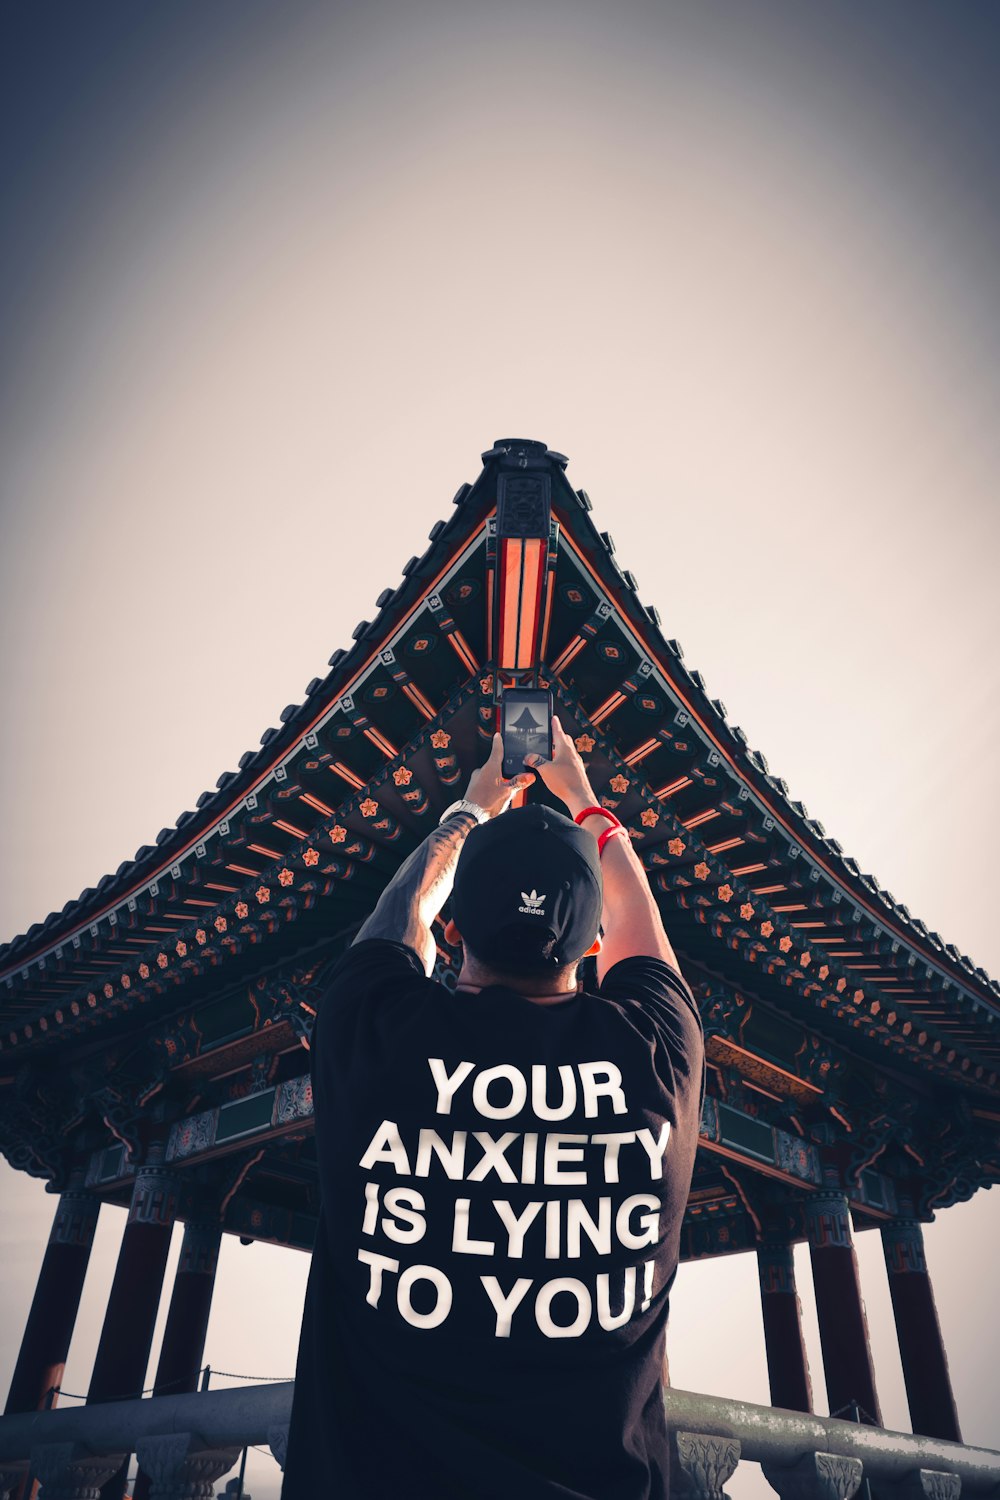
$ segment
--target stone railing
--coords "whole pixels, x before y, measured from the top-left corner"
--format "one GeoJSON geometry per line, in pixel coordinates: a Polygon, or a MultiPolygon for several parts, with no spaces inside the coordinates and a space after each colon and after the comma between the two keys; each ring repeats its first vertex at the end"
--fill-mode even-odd
{"type": "MultiPolygon", "coordinates": [[[[666,1396],[667,1423],[671,1438],[674,1492],[684,1500],[723,1500],[724,1487],[742,1460],[757,1461],[780,1500],[850,1500],[865,1479],[878,1500],[977,1500],[977,1496],[1000,1500],[1000,1452],[673,1389],[666,1396]]],[[[0,1417],[0,1500],[6,1500],[29,1472],[41,1483],[40,1500],[97,1500],[101,1486],[132,1451],[151,1480],[153,1500],[210,1500],[216,1482],[234,1467],[244,1446],[267,1444],[281,1466],[285,1455],[293,1386],[286,1382],[0,1417]]]]}

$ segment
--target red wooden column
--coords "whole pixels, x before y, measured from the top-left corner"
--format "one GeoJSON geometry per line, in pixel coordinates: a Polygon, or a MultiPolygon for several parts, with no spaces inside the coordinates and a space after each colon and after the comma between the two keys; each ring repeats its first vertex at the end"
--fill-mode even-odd
{"type": "Polygon", "coordinates": [[[60,1386],[78,1310],[100,1208],[100,1200],[78,1186],[71,1186],[59,1198],[4,1412],[32,1412],[44,1406],[49,1389],[60,1386]]]}
{"type": "MultiPolygon", "coordinates": [[[[154,1395],[171,1395],[192,1392],[197,1389],[211,1306],[222,1230],[220,1223],[191,1221],[186,1225],[154,1384],[154,1395]]],[[[149,1476],[140,1468],[133,1491],[133,1500],[147,1500],[150,1490],[149,1476]]]]}
{"type": "MultiPolygon", "coordinates": [[[[172,1172],[163,1165],[163,1146],[154,1144],[149,1150],[146,1163],[137,1170],[130,1207],[88,1393],[89,1404],[137,1395],[144,1383],[178,1199],[177,1182],[172,1172]]],[[[102,1500],[120,1500],[124,1492],[128,1461],[102,1488],[102,1500]]]]}
{"type": "Polygon", "coordinates": [[[801,1306],[796,1287],[792,1244],[786,1241],[771,1239],[758,1244],[757,1251],[765,1341],[772,1406],[804,1412],[813,1412],[812,1388],[801,1322],[801,1306]]]}
{"type": "Polygon", "coordinates": [[[807,1198],[803,1207],[809,1244],[830,1415],[842,1413],[854,1402],[880,1426],[882,1421],[876,1390],[866,1314],[862,1299],[856,1254],[852,1240],[848,1202],[843,1193],[825,1189],[807,1198]]]}
{"type": "Polygon", "coordinates": [[[881,1233],[913,1434],[958,1442],[962,1441],[944,1346],[926,1262],[921,1225],[916,1219],[907,1219],[884,1225],[881,1233]]]}
{"type": "Polygon", "coordinates": [[[219,1223],[191,1221],[186,1225],[155,1380],[154,1394],[176,1394],[196,1391],[198,1383],[214,1288],[222,1230],[219,1223]]]}

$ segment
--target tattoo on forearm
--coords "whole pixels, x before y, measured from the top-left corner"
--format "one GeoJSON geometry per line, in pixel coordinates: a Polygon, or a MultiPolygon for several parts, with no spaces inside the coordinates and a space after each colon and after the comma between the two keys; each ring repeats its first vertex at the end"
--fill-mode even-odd
{"type": "Polygon", "coordinates": [[[474,817],[464,813],[455,815],[431,832],[402,864],[382,893],[374,910],[361,927],[354,941],[372,938],[382,938],[400,942],[421,952],[430,924],[443,906],[451,890],[456,865],[466,836],[476,822],[474,817]]]}

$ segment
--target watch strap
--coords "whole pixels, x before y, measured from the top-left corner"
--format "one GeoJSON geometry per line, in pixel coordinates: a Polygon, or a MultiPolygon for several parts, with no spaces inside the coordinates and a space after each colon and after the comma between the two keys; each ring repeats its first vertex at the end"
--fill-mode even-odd
{"type": "Polygon", "coordinates": [[[479,805],[467,799],[459,799],[448,806],[441,815],[439,819],[440,825],[456,814],[465,813],[474,817],[477,823],[484,823],[489,820],[490,814],[479,805]]]}

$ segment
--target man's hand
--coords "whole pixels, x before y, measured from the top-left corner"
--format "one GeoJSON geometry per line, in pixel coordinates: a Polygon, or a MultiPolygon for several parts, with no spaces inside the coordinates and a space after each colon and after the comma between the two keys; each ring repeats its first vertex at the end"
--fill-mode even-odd
{"type": "Polygon", "coordinates": [[[554,717],[552,726],[553,754],[552,760],[545,760],[536,754],[525,757],[525,763],[535,770],[549,791],[565,803],[571,816],[575,816],[586,807],[596,805],[598,800],[590,784],[585,767],[573,740],[565,731],[559,719],[554,717]]]}
{"type": "MultiPolygon", "coordinates": [[[[677,961],[665,932],[641,862],[628,838],[617,836],[606,842],[601,859],[604,897],[602,918],[603,942],[596,961],[599,982],[620,959],[636,956],[658,957],[677,970],[677,961]]],[[[571,817],[577,817],[584,809],[600,806],[574,743],[558,721],[553,721],[553,758],[547,762],[536,756],[526,757],[550,791],[565,802],[571,817]]],[[[610,825],[598,812],[584,819],[582,826],[596,837],[610,825]]]]}
{"type": "Polygon", "coordinates": [[[532,774],[522,773],[509,780],[502,777],[503,744],[501,735],[497,732],[493,738],[490,756],[483,766],[472,773],[464,799],[481,807],[493,817],[498,815],[505,810],[514,794],[519,790],[530,785],[533,780],[532,774]]]}

